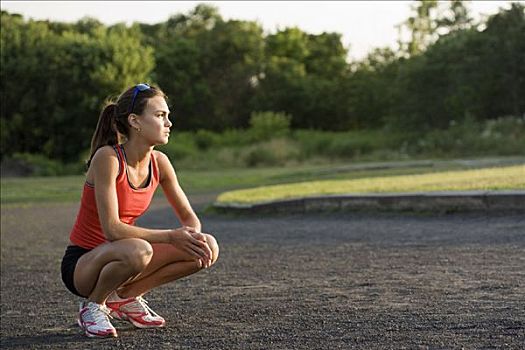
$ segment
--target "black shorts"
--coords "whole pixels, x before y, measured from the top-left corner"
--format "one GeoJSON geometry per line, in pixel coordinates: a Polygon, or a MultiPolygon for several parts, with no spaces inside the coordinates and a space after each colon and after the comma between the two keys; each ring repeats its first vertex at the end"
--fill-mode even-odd
{"type": "Polygon", "coordinates": [[[81,297],[85,297],[79,293],[76,289],[74,285],[74,273],[77,262],[81,256],[90,251],[90,249],[86,249],[75,245],[69,245],[66,249],[61,265],[61,272],[62,280],[69,291],[76,295],[81,297]]]}

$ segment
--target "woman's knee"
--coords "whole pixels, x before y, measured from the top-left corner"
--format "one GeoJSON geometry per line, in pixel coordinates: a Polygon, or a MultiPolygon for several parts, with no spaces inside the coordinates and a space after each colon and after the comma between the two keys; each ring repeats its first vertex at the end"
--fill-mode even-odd
{"type": "Polygon", "coordinates": [[[142,239],[136,238],[130,238],[121,241],[124,246],[121,253],[122,255],[122,259],[133,271],[138,273],[145,269],[151,260],[153,255],[153,249],[150,243],[142,239]]]}
{"type": "Polygon", "coordinates": [[[212,264],[213,264],[217,261],[219,254],[219,248],[216,238],[209,234],[206,234],[206,240],[212,252],[212,264]]]}

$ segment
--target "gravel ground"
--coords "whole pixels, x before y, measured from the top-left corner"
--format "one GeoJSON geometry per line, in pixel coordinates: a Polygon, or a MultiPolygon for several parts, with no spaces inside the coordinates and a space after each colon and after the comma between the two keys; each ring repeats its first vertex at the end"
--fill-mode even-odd
{"type": "MultiPolygon", "coordinates": [[[[78,298],[69,293],[61,283],[59,265],[78,206],[70,204],[45,204],[36,206],[1,208],[1,349],[395,349],[523,349],[525,342],[525,217],[517,215],[495,215],[469,214],[437,215],[350,213],[256,217],[227,217],[201,215],[205,231],[214,233],[222,249],[219,261],[210,269],[155,290],[147,295],[150,305],[168,320],[167,328],[154,330],[135,330],[126,323],[115,322],[120,337],[114,339],[88,339],[81,335],[75,322],[78,298]]],[[[162,200],[157,200],[139,224],[151,227],[176,227],[175,216],[162,200]]]]}

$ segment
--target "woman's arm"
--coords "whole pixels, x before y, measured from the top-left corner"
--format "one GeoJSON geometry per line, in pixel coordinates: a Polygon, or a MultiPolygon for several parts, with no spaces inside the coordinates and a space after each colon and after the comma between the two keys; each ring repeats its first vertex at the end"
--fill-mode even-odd
{"type": "Polygon", "coordinates": [[[116,179],[118,175],[119,165],[118,159],[114,151],[111,147],[103,147],[97,151],[92,160],[90,171],[93,171],[93,181],[95,188],[95,197],[100,221],[104,234],[109,241],[112,241],[129,238],[138,238],[143,239],[151,243],[170,243],[175,245],[204,262],[210,260],[212,255],[211,251],[206,242],[202,239],[200,231],[200,222],[198,227],[199,231],[195,228],[191,227],[183,227],[176,229],[167,229],[163,230],[142,228],[124,223],[120,220],[118,212],[118,199],[116,189],[116,179]]]}
{"type": "Polygon", "coordinates": [[[187,197],[178,182],[174,168],[166,155],[159,151],[153,151],[156,158],[160,174],[160,183],[166,196],[181,224],[190,229],[196,230],[190,234],[204,245],[199,247],[204,250],[209,260],[203,260],[203,266],[210,266],[211,262],[212,252],[206,241],[206,235],[201,232],[202,227],[200,221],[190,205],[187,197]]]}
{"type": "Polygon", "coordinates": [[[198,232],[201,232],[201,224],[197,216],[193,210],[184,192],[179,184],[175,171],[168,157],[163,153],[159,151],[154,151],[159,168],[160,174],[160,183],[166,196],[181,224],[185,226],[192,227],[198,232]]]}
{"type": "Polygon", "coordinates": [[[131,225],[121,222],[118,212],[118,200],[116,190],[116,179],[118,174],[119,166],[118,159],[114,151],[111,147],[101,147],[93,157],[91,164],[95,189],[95,196],[100,222],[104,233],[107,239],[111,241],[127,238],[141,238],[152,243],[167,243],[171,241],[170,236],[171,230],[165,230],[147,229],[131,225]]]}

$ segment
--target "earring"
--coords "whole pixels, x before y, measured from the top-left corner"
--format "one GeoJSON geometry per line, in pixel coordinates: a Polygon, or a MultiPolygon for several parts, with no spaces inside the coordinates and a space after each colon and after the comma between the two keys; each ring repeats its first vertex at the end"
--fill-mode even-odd
{"type": "Polygon", "coordinates": [[[136,131],[139,132],[141,131],[141,128],[136,128],[136,131]]]}

